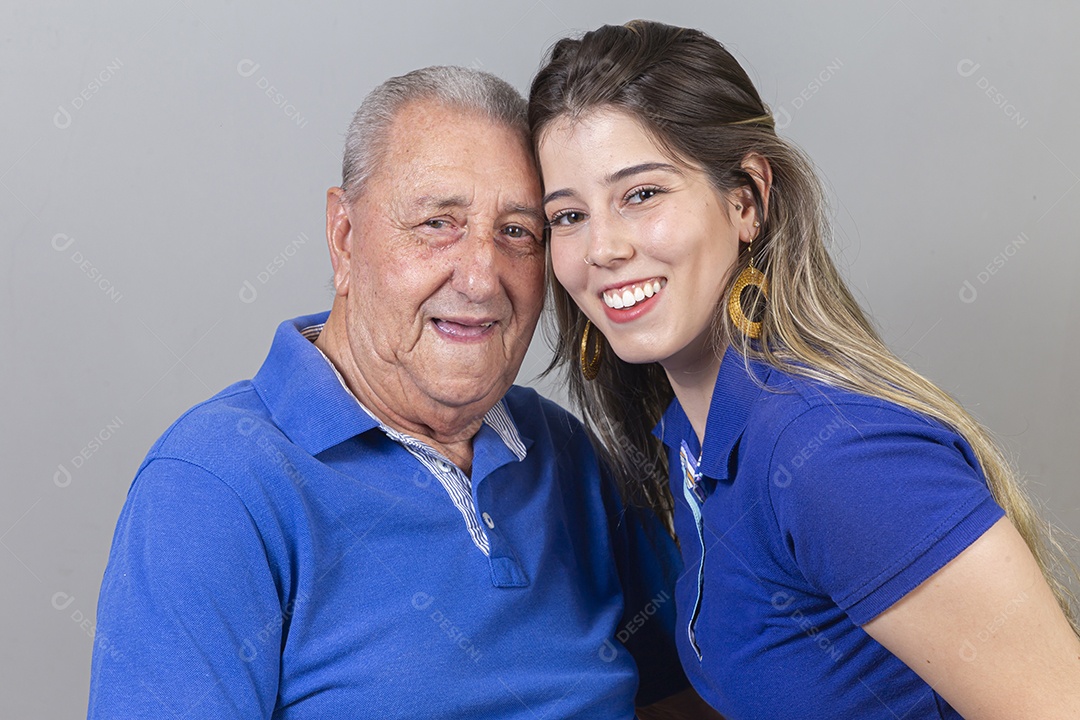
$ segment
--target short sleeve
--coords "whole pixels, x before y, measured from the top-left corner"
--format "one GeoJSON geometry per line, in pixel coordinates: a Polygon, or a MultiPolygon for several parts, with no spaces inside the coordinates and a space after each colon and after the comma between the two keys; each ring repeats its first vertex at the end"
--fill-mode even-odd
{"type": "Polygon", "coordinates": [[[798,569],[813,586],[828,596],[858,625],[863,625],[895,603],[964,550],[1004,515],[990,494],[974,453],[963,438],[939,424],[898,407],[854,403],[813,407],[790,422],[778,436],[769,468],[769,492],[781,536],[798,569]]]}
{"type": "Polygon", "coordinates": [[[281,635],[281,609],[275,584],[255,524],[238,496],[215,475],[181,460],[159,459],[149,462],[137,476],[120,516],[98,602],[96,642],[92,661],[89,718],[151,718],[174,717],[225,718],[270,718],[277,694],[281,635]]]}
{"type": "Polygon", "coordinates": [[[682,569],[682,561],[677,547],[657,516],[650,509],[623,505],[609,476],[604,473],[605,501],[611,520],[614,552],[624,595],[624,614],[615,636],[634,657],[639,673],[639,687],[635,702],[638,707],[644,707],[685,690],[690,685],[681,667],[675,641],[676,624],[674,590],[676,580],[682,569]]]}

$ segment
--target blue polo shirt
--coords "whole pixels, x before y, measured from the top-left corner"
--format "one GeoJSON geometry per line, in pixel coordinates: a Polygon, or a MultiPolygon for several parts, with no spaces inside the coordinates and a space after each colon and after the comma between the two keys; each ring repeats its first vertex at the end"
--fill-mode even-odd
{"type": "Polygon", "coordinates": [[[861,629],[961,552],[1004,515],[989,492],[973,450],[963,438],[941,424],[896,405],[795,376],[743,357],[730,348],[723,358],[710,406],[702,448],[679,402],[673,402],[656,429],[669,453],[676,528],[686,569],[676,586],[679,654],[690,681],[702,697],[728,718],[877,719],[885,720],[960,717],[920,677],[861,629]]]}
{"type": "Polygon", "coordinates": [[[89,706],[89,718],[530,718],[632,718],[636,700],[645,705],[686,688],[675,650],[673,584],[680,567],[675,547],[653,516],[622,508],[581,426],[572,416],[529,389],[515,387],[487,414],[475,439],[471,479],[425,444],[383,426],[361,406],[313,342],[326,318],[326,313],[285,322],[279,327],[267,360],[253,380],[237,383],[187,412],[154,445],[138,472],[120,516],[100,594],[89,706]]]}

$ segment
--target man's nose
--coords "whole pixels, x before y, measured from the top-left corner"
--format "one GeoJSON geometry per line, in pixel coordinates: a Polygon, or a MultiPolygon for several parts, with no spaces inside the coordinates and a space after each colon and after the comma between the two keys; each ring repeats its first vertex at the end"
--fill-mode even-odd
{"type": "Polygon", "coordinates": [[[487,301],[498,293],[499,284],[498,250],[496,246],[495,228],[488,224],[470,224],[464,238],[457,243],[457,251],[451,283],[452,287],[471,301],[478,303],[487,301]]]}

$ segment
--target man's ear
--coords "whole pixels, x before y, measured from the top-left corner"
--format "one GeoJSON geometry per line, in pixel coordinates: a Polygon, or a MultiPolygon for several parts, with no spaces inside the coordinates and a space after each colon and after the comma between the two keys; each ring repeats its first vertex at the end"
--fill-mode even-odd
{"type": "Polygon", "coordinates": [[[344,296],[348,294],[351,263],[351,223],[348,213],[348,207],[344,199],[344,190],[340,187],[330,187],[327,192],[326,221],[326,233],[329,252],[334,274],[333,280],[337,296],[344,296]]]}

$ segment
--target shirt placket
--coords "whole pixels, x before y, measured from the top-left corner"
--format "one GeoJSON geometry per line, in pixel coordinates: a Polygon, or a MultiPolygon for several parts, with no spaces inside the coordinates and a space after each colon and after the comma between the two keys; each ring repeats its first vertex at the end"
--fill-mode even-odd
{"type": "Polygon", "coordinates": [[[687,445],[684,440],[680,450],[680,458],[683,474],[683,493],[694,520],[700,547],[700,559],[697,576],[695,601],[687,626],[688,640],[700,662],[702,658],[702,654],[696,639],[695,626],[700,610],[703,591],[704,577],[705,544],[704,539],[702,507],[705,498],[701,484],[701,473],[687,445]]]}

